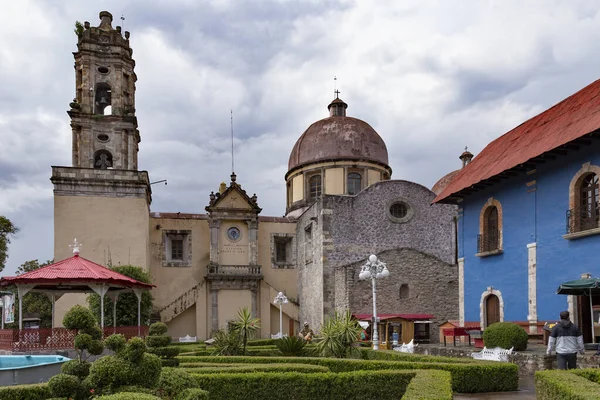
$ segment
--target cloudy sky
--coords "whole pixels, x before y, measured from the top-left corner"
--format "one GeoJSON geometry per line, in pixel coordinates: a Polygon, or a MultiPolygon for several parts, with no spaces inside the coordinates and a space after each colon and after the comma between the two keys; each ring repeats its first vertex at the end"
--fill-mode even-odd
{"type": "Polygon", "coordinates": [[[600,7],[596,1],[517,0],[430,1],[328,0],[232,0],[212,1],[192,0],[82,1],[20,0],[3,3],[0,24],[0,215],[8,216],[21,230],[11,243],[6,273],[11,275],[24,260],[53,258],[53,207],[50,165],[70,166],[71,135],[67,110],[75,91],[72,51],[76,51],[75,21],[89,21],[97,27],[99,10],[113,12],[113,26],[123,23],[130,32],[138,76],[136,106],[142,140],[139,155],[141,169],[149,170],[151,180],[168,179],[168,186],[154,185],[152,211],[203,213],[208,194],[230,175],[230,109],[233,109],[238,182],[251,194],[256,192],[264,215],[283,215],[285,208],[285,175],[290,149],[310,123],[327,116],[327,104],[332,100],[334,75],[350,115],[369,122],[387,143],[394,178],[413,180],[431,188],[438,178],[461,165],[458,157],[466,145],[476,155],[486,143],[599,78],[600,7]]]}

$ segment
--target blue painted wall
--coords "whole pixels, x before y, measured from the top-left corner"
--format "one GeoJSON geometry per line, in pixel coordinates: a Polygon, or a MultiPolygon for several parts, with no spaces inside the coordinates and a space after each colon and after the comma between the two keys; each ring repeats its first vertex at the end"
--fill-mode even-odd
{"type": "Polygon", "coordinates": [[[567,240],[561,237],[566,233],[566,212],[569,207],[569,183],[585,162],[590,162],[595,165],[600,165],[600,145],[596,142],[578,151],[571,151],[567,156],[558,156],[556,160],[537,166],[537,173],[530,175],[523,173],[468,196],[459,205],[463,211],[459,213],[459,256],[465,259],[465,321],[479,321],[481,295],[490,286],[500,291],[504,301],[504,316],[506,321],[526,321],[528,312],[528,243],[537,243],[537,308],[539,321],[556,319],[558,312],[567,308],[566,296],[555,295],[556,288],[562,282],[579,278],[581,273],[588,272],[600,278],[600,234],[574,240],[567,240]],[[477,258],[477,236],[479,232],[479,217],[482,209],[491,196],[501,203],[503,216],[503,254],[477,258]],[[530,186],[525,185],[534,180],[536,185],[530,186]]]}

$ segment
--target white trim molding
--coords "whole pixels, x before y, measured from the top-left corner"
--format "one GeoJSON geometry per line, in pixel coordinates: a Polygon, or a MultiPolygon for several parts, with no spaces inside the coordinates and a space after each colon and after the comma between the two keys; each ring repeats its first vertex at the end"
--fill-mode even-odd
{"type": "Polygon", "coordinates": [[[482,293],[480,301],[480,326],[483,331],[487,325],[486,315],[485,308],[485,301],[488,296],[493,295],[497,296],[499,300],[499,306],[500,322],[504,322],[504,303],[502,295],[500,291],[490,286],[486,291],[482,293]]]}

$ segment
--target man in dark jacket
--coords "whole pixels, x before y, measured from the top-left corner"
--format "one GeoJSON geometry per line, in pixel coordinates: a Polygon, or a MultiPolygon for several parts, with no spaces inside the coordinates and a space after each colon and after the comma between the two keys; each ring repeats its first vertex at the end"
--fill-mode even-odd
{"type": "Polygon", "coordinates": [[[583,355],[584,351],[583,337],[578,327],[571,323],[568,311],[563,311],[559,314],[561,319],[552,329],[548,343],[547,354],[550,355],[555,345],[558,364],[558,368],[563,370],[576,368],[577,351],[583,355]]]}

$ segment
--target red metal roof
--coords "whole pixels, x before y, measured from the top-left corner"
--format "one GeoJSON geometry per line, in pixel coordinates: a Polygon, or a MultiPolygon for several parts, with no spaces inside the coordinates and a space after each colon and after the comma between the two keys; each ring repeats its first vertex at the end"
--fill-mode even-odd
{"type": "Polygon", "coordinates": [[[0,278],[0,286],[6,286],[14,284],[55,284],[60,282],[101,283],[125,287],[151,288],[155,286],[153,285],[141,282],[121,274],[77,255],[75,256],[21,275],[4,277],[0,278]]]}
{"type": "Polygon", "coordinates": [[[512,168],[516,167],[532,159],[581,137],[600,128],[600,80],[598,80],[538,115],[525,122],[488,144],[474,160],[460,171],[445,189],[435,198],[434,202],[442,202],[452,195],[512,168]]]}
{"type": "MultiPolygon", "coordinates": [[[[430,314],[377,314],[378,318],[381,320],[386,320],[390,319],[399,318],[410,320],[427,320],[435,318],[430,314]]],[[[370,321],[372,318],[372,314],[353,314],[354,317],[359,320],[363,320],[370,321]]]]}

